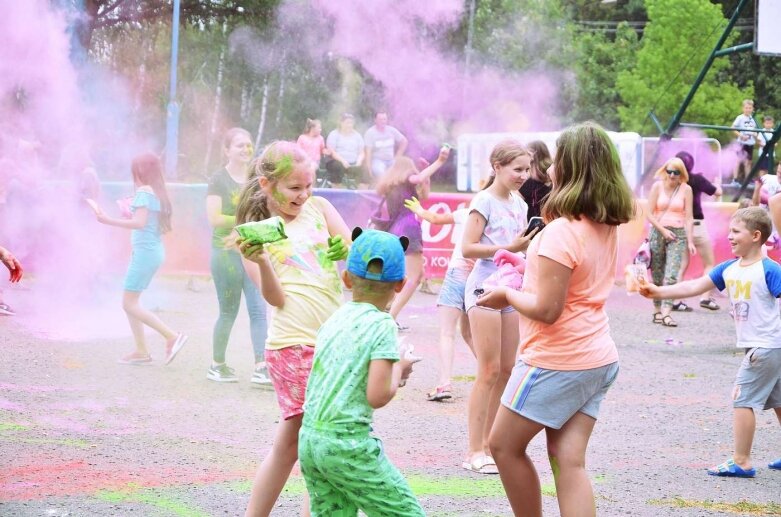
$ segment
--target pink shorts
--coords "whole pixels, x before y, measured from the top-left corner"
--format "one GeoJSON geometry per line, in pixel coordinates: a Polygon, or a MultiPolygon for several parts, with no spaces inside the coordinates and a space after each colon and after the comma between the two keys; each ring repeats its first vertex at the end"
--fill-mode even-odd
{"type": "Polygon", "coordinates": [[[303,407],[307,382],[312,366],[315,347],[306,345],[296,345],[276,350],[265,350],[265,360],[267,369],[275,390],[283,419],[286,420],[303,414],[303,407]]]}

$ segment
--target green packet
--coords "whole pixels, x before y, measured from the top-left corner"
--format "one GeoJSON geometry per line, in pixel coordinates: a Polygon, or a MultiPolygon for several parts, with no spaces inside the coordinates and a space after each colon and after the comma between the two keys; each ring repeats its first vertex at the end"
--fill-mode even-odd
{"type": "Polygon", "coordinates": [[[287,235],[285,234],[283,221],[279,216],[275,216],[262,221],[249,222],[236,226],[235,229],[241,238],[252,243],[259,244],[267,244],[287,239],[287,235]]]}

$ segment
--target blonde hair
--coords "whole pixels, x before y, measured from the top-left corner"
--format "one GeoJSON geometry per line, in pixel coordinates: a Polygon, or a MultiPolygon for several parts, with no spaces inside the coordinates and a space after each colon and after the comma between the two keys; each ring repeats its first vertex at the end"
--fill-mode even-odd
{"type": "Polygon", "coordinates": [[[754,101],[751,99],[745,99],[741,102],[743,106],[748,105],[754,106],[754,101]]]}
{"type": "Polygon", "coordinates": [[[392,190],[393,187],[404,184],[410,176],[419,172],[412,159],[406,156],[401,156],[396,158],[377,184],[376,191],[379,195],[385,195],[392,190]]]}
{"type": "MultiPolygon", "coordinates": [[[[348,271],[350,277],[352,282],[352,291],[354,300],[361,300],[378,296],[385,296],[390,292],[394,290],[398,282],[389,282],[377,280],[373,280],[360,277],[348,271]]],[[[378,274],[382,273],[383,267],[383,262],[379,259],[374,259],[367,264],[367,272],[378,274]]]]}
{"type": "Polygon", "coordinates": [[[673,169],[679,171],[682,184],[683,183],[688,183],[689,177],[689,173],[684,163],[680,158],[675,157],[668,160],[659,168],[655,174],[655,176],[662,179],[667,177],[667,169],[673,169]]]}
{"type": "Polygon", "coordinates": [[[483,190],[487,189],[493,184],[496,175],[495,170],[496,165],[505,166],[509,164],[517,158],[521,156],[531,156],[531,151],[519,141],[512,139],[508,139],[500,142],[494,147],[490,155],[489,159],[492,169],[491,174],[482,189],[483,190]]]}
{"type": "Polygon", "coordinates": [[[557,150],[553,165],[555,173],[552,190],[542,209],[543,218],[548,222],[560,217],[579,219],[584,216],[597,223],[616,226],[627,222],[632,219],[635,213],[635,205],[633,197],[622,171],[618,152],[605,131],[597,123],[587,122],[569,127],[559,137],[556,145],[557,150]]]}
{"type": "Polygon", "coordinates": [[[734,213],[731,219],[732,221],[743,222],[748,230],[751,232],[759,231],[761,235],[761,240],[760,244],[764,244],[769,239],[772,232],[772,222],[767,211],[760,207],[748,207],[739,209],[734,213]]]}
{"type": "Polygon", "coordinates": [[[311,130],[313,128],[317,125],[321,125],[321,121],[318,119],[311,119],[307,118],[306,121],[304,128],[304,134],[308,134],[311,130]]]}
{"type": "Polygon", "coordinates": [[[251,162],[248,180],[241,191],[236,209],[236,224],[242,224],[249,221],[259,221],[271,217],[266,196],[260,186],[260,176],[265,177],[274,185],[281,179],[287,176],[299,167],[313,167],[312,161],[297,143],[286,141],[275,141],[268,145],[259,157],[251,162]]]}

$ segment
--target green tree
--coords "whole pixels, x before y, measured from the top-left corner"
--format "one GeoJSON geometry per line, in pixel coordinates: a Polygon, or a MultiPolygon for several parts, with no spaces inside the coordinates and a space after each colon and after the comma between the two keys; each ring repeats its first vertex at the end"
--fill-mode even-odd
{"type": "Polygon", "coordinates": [[[619,23],[612,41],[606,32],[582,32],[577,35],[575,41],[577,51],[574,62],[577,79],[577,94],[571,113],[574,120],[579,121],[591,119],[612,130],[619,130],[620,122],[616,108],[620,103],[620,97],[616,84],[619,72],[633,68],[639,43],[636,31],[625,23],[619,23]]]}
{"type": "MultiPolygon", "coordinates": [[[[635,68],[618,73],[617,88],[623,103],[618,109],[623,130],[643,132],[650,129],[647,114],[652,108],[663,123],[670,119],[677,110],[726,25],[726,21],[719,6],[704,0],[690,0],[683,2],[676,0],[647,0],[646,5],[649,21],[645,28],[635,68]]],[[[728,125],[740,111],[741,99],[753,97],[753,84],[749,82],[742,90],[721,73],[730,66],[728,59],[717,58],[684,115],[684,120],[695,122],[728,125]]],[[[716,135],[725,140],[731,137],[723,132],[716,135]]],[[[737,38],[733,34],[726,44],[730,44],[737,38]]]]}

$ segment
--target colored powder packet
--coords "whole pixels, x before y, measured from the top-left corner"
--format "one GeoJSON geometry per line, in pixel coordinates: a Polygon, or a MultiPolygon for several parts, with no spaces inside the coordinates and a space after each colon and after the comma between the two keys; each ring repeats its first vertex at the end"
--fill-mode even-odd
{"type": "Polygon", "coordinates": [[[482,287],[489,290],[498,287],[508,287],[515,290],[521,290],[523,285],[523,275],[519,273],[515,266],[509,263],[505,263],[497,269],[497,271],[492,274],[483,281],[482,287]]]}
{"type": "Polygon", "coordinates": [[[236,226],[235,229],[241,238],[254,244],[268,244],[289,238],[285,233],[283,220],[278,215],[264,220],[249,222],[236,226]]]}
{"type": "Polygon", "coordinates": [[[635,264],[630,264],[625,267],[625,283],[628,294],[639,292],[641,279],[648,282],[647,269],[644,263],[633,263],[635,264]]]}

